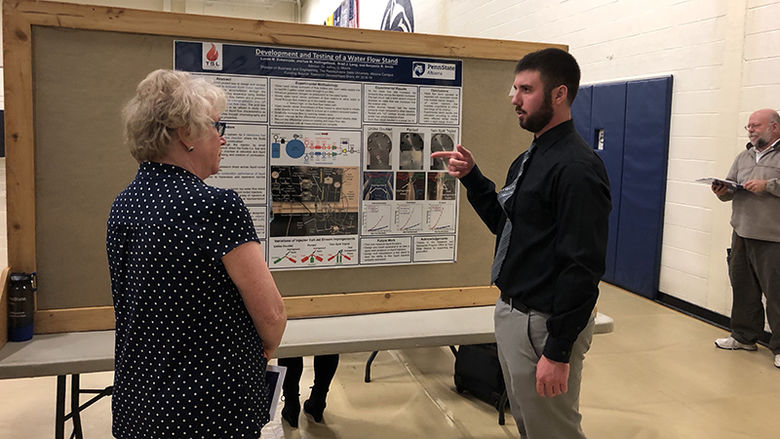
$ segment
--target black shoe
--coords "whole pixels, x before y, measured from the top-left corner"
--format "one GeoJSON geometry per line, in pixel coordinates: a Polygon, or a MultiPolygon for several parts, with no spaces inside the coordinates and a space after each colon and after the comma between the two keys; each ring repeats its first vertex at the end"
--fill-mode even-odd
{"type": "Polygon", "coordinates": [[[295,398],[285,399],[285,404],[281,411],[281,416],[290,426],[294,428],[298,428],[299,422],[299,416],[301,408],[300,403],[297,397],[295,398]]]}
{"type": "Polygon", "coordinates": [[[304,402],[303,407],[303,411],[307,414],[311,416],[316,423],[321,423],[323,419],[323,414],[326,404],[324,399],[319,399],[310,398],[304,402]]]}

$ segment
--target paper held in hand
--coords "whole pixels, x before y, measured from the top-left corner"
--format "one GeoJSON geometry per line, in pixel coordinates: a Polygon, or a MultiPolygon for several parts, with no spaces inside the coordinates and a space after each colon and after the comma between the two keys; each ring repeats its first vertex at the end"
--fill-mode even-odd
{"type": "Polygon", "coordinates": [[[274,365],[268,364],[266,370],[266,383],[268,387],[271,400],[270,409],[270,419],[273,421],[277,406],[282,394],[282,383],[283,383],[287,368],[283,366],[274,365]]]}
{"type": "Polygon", "coordinates": [[[727,186],[731,191],[745,189],[742,185],[730,180],[723,179],[711,177],[701,178],[696,180],[696,182],[705,184],[712,185],[712,183],[717,182],[721,183],[727,186]]]}

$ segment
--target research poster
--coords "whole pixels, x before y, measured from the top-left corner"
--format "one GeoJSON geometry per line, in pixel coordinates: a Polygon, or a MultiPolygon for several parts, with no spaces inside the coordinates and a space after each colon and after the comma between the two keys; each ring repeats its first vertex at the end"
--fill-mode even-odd
{"type": "Polygon", "coordinates": [[[205,181],[210,185],[236,190],[248,207],[272,270],[349,267],[456,262],[459,201],[458,181],[446,173],[446,161],[429,159],[432,152],[453,150],[460,141],[462,105],[462,64],[461,60],[352,52],[226,44],[209,42],[175,41],[174,46],[174,69],[190,72],[219,86],[227,93],[228,107],[221,117],[227,125],[220,172],[205,181]]]}

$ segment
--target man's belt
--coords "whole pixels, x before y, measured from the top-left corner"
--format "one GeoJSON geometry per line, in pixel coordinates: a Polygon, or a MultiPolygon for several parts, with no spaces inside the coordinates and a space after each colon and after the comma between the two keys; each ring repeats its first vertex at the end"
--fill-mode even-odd
{"type": "Polygon", "coordinates": [[[501,300],[515,309],[523,313],[528,314],[531,309],[525,305],[518,300],[508,297],[502,295],[501,300]]]}
{"type": "MultiPolygon", "coordinates": [[[[505,303],[509,305],[513,308],[523,313],[528,314],[531,309],[519,301],[512,298],[506,297],[502,295],[501,300],[505,303]]],[[[595,318],[598,312],[595,306],[593,310],[590,318],[595,318]]]]}

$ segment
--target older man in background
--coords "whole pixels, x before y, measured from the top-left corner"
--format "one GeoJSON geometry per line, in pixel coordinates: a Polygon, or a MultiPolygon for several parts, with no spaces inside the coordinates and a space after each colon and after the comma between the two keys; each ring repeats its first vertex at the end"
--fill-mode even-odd
{"type": "Polygon", "coordinates": [[[764,307],[762,301],[762,291],[766,298],[766,314],[772,333],[768,347],[774,353],[774,365],[780,369],[780,151],[777,144],[780,139],[780,117],[775,110],[761,109],[752,113],[745,129],[749,132],[750,147],[737,156],[726,178],[737,183],[736,188],[716,181],[711,188],[721,201],[732,201],[732,212],[731,223],[733,227],[731,252],[728,257],[729,273],[732,285],[733,299],[731,318],[731,336],[715,340],[715,345],[722,349],[755,351],[757,341],[764,328],[764,307]]]}

